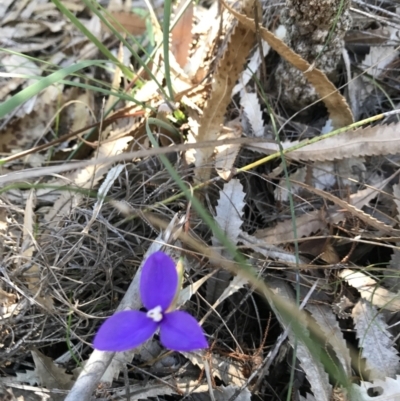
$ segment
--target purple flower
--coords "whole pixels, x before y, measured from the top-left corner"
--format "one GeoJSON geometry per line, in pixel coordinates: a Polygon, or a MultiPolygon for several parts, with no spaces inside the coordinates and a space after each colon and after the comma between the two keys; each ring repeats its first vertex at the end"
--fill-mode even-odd
{"type": "Polygon", "coordinates": [[[178,274],[173,260],[162,252],[156,252],[149,257],[143,267],[140,279],[140,292],[143,304],[148,312],[134,310],[117,312],[103,323],[96,335],[93,344],[96,349],[103,351],[125,351],[137,347],[154,335],[156,331],[160,328],[160,339],[164,347],[176,351],[190,351],[209,347],[201,328],[195,318],[183,311],[168,311],[178,290],[178,274]]]}

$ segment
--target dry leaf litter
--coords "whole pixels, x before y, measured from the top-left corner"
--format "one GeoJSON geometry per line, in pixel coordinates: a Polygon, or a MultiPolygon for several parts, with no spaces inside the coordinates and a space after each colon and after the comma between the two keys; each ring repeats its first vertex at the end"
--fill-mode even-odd
{"type": "Polygon", "coordinates": [[[162,43],[163,1],[99,1],[100,9],[78,0],[63,1],[64,13],[52,1],[3,1],[0,5],[0,112],[8,100],[56,71],[89,60],[101,60],[44,88],[0,117],[1,176],[0,223],[2,257],[0,295],[0,400],[125,400],[134,399],[239,401],[286,399],[292,368],[294,372],[290,397],[297,400],[400,400],[399,335],[399,183],[400,123],[397,113],[400,10],[394,1],[341,0],[210,2],[174,4],[174,15],[181,15],[170,35],[169,62],[174,99],[167,99],[162,43]],[[196,316],[208,334],[209,350],[191,353],[169,353],[160,346],[157,335],[138,349],[115,355],[94,351],[90,343],[101,322],[118,308],[139,309],[138,279],[143,262],[150,253],[162,249],[181,262],[184,273],[183,289],[176,304],[196,316]],[[181,179],[189,186],[230,242],[242,253],[257,276],[269,286],[268,304],[249,278],[225,267],[235,265],[235,259],[186,198],[158,156],[164,153],[181,179]],[[283,314],[279,300],[291,303],[301,326],[283,314]],[[130,53],[132,49],[146,61],[146,54],[155,51],[146,71],[130,53]],[[94,36],[90,41],[65,14],[69,13],[94,36]],[[155,148],[146,132],[146,120],[162,148],[155,148]],[[373,121],[354,129],[348,125],[383,113],[373,121]],[[337,371],[348,380],[347,389],[340,385],[337,371]],[[317,140],[335,129],[343,129],[343,133],[317,140]],[[158,127],[153,117],[174,128],[158,127]],[[99,10],[109,23],[101,19],[94,11],[99,10]],[[333,371],[322,363],[328,359],[333,371]],[[99,42],[109,53],[99,51],[99,42]]]}

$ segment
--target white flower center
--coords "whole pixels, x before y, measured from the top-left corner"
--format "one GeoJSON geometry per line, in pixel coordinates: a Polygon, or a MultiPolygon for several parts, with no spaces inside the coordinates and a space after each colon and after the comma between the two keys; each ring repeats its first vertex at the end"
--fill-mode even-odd
{"type": "Polygon", "coordinates": [[[161,321],[163,317],[162,310],[161,306],[156,306],[156,307],[148,311],[147,312],[146,316],[151,319],[155,322],[157,322],[157,323],[161,321]]]}

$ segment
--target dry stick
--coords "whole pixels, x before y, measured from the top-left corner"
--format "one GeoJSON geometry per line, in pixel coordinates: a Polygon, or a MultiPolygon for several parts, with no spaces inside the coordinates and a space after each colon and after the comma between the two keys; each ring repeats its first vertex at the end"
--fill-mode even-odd
{"type": "Polygon", "coordinates": [[[210,399],[211,401],[215,401],[214,393],[213,388],[211,375],[211,371],[210,366],[207,360],[208,359],[204,359],[204,365],[206,376],[207,383],[209,388],[209,393],[210,399]]]}
{"type": "Polygon", "coordinates": [[[0,177],[0,185],[25,181],[31,178],[41,177],[79,169],[98,164],[107,164],[111,165],[118,162],[127,161],[140,158],[182,151],[186,151],[192,149],[204,148],[230,144],[247,144],[259,142],[266,142],[259,138],[228,138],[223,140],[207,141],[200,143],[193,143],[170,146],[171,147],[145,149],[138,151],[120,154],[108,157],[104,157],[97,159],[86,160],[77,162],[72,162],[53,166],[27,169],[2,175],[0,177]]]}
{"type": "Polygon", "coordinates": [[[90,129],[97,127],[101,125],[105,128],[110,124],[118,119],[128,117],[138,117],[143,115],[145,111],[137,110],[132,113],[128,113],[122,114],[117,112],[112,115],[106,119],[90,125],[86,126],[81,129],[71,132],[60,137],[52,141],[18,153],[5,158],[0,159],[1,164],[22,158],[30,154],[36,153],[40,151],[44,150],[63,142],[76,136],[90,129]]]}
{"type": "MultiPolygon", "coordinates": [[[[388,18],[398,19],[399,17],[398,13],[391,12],[383,8],[376,6],[372,4],[367,4],[370,2],[366,2],[361,0],[353,0],[353,2],[364,7],[369,8],[373,10],[379,15],[386,14],[388,18]]],[[[373,18],[373,16],[371,13],[370,17],[373,18]]],[[[399,25],[397,25],[397,29],[399,29],[399,25]]]]}

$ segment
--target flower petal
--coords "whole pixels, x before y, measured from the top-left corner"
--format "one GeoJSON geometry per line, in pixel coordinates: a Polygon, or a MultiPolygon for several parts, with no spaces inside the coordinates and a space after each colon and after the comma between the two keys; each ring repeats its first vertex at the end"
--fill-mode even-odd
{"type": "Polygon", "coordinates": [[[173,260],[169,256],[162,252],[156,252],[149,256],[143,267],[140,279],[140,291],[143,304],[146,309],[150,310],[160,305],[163,311],[167,310],[173,300],[178,288],[178,274],[173,260]]]}
{"type": "Polygon", "coordinates": [[[94,348],[103,351],[110,351],[114,352],[130,350],[138,346],[150,338],[156,331],[158,327],[157,323],[147,317],[145,312],[136,311],[122,311],[116,313],[104,322],[98,331],[94,339],[93,344],[94,348]]]}
{"type": "Polygon", "coordinates": [[[170,313],[166,313],[160,324],[160,339],[162,344],[167,348],[176,351],[190,351],[209,347],[202,329],[195,318],[186,312],[182,311],[175,311],[170,313]]]}

